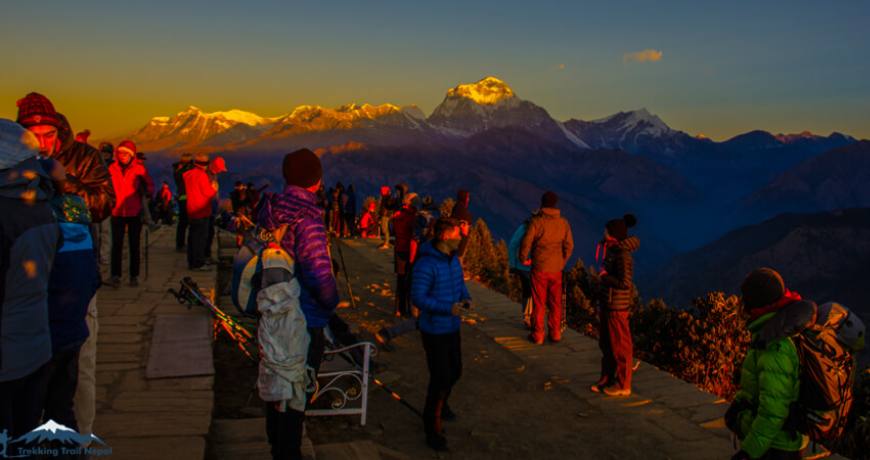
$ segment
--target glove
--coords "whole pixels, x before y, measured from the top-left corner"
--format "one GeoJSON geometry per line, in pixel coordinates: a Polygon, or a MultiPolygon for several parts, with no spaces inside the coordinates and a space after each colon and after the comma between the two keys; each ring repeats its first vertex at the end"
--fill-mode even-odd
{"type": "Polygon", "coordinates": [[[751,458],[748,453],[742,450],[740,450],[733,456],[732,456],[731,460],[751,460],[751,458]]]}
{"type": "Polygon", "coordinates": [[[725,425],[731,432],[736,434],[739,439],[743,437],[740,429],[739,416],[741,412],[750,408],[748,403],[743,400],[737,400],[730,405],[724,416],[725,425]]]}

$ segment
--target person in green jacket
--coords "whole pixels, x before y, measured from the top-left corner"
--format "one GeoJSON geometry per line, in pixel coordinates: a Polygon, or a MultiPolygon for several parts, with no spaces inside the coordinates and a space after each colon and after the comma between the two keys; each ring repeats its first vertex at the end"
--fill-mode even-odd
{"type": "Polygon", "coordinates": [[[800,331],[812,317],[815,307],[812,302],[803,300],[798,294],[787,290],[781,275],[771,268],[759,268],[748,274],[741,286],[744,310],[749,316],[748,328],[752,337],[741,371],[739,389],[731,406],[725,415],[726,425],[740,440],[740,449],[731,460],[756,459],[801,459],[800,451],[806,444],[805,437],[788,425],[790,406],[799,398],[800,364],[797,348],[791,337],[800,331]]]}

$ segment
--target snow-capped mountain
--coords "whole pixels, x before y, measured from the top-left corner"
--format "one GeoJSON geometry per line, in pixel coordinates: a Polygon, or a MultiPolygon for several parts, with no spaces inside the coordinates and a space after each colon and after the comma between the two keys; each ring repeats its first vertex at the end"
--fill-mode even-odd
{"type": "Polygon", "coordinates": [[[105,445],[104,441],[95,435],[91,434],[87,435],[80,434],[73,430],[52,420],[50,420],[28,433],[14,440],[14,443],[38,444],[49,441],[57,441],[66,444],[72,444],[83,445],[92,441],[105,445]]]}
{"type": "Polygon", "coordinates": [[[572,119],[564,123],[565,128],[582,140],[592,149],[617,149],[640,154],[649,153],[661,155],[671,155],[696,146],[700,143],[712,142],[702,138],[693,137],[681,131],[673,130],[657,116],[643,108],[635,111],[621,112],[598,120],[587,121],[572,119]]]}
{"type": "Polygon", "coordinates": [[[449,133],[461,136],[468,136],[494,128],[515,127],[524,128],[549,140],[567,141],[580,148],[587,148],[587,145],[550,116],[546,110],[531,102],[520,99],[506,83],[496,77],[488,76],[474,83],[460,84],[453,88],[449,89],[443,101],[433,112],[428,119],[429,123],[442,129],[449,133]]]}
{"type": "Polygon", "coordinates": [[[162,150],[192,148],[204,144],[219,135],[220,142],[240,142],[259,135],[263,130],[277,121],[281,117],[267,118],[248,112],[236,109],[222,112],[207,113],[195,106],[191,106],[173,116],[160,116],[152,118],[143,128],[129,136],[142,150],[162,150]],[[231,135],[224,135],[232,131],[231,135]]]}

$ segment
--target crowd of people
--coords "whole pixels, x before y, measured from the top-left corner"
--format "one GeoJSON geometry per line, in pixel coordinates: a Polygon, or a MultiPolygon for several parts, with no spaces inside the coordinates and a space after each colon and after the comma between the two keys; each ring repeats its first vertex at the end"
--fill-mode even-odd
{"type": "MultiPolygon", "coordinates": [[[[103,224],[110,224],[110,287],[121,285],[124,239],[128,240],[130,286],[138,285],[141,239],[142,227],[176,221],[176,250],[186,253],[189,270],[209,270],[219,201],[218,177],[228,171],[224,158],[185,154],[172,167],[176,196],[165,181],[157,192],[142,155],[132,141],[100,145],[99,150],[87,144],[89,131],[73,137],[69,122],[46,97],[33,92],[18,101],[18,120],[0,120],[0,209],[5,217],[0,222],[0,431],[16,438],[50,419],[83,433],[91,433],[95,412],[97,312],[103,224]]],[[[379,198],[365,200],[359,220],[354,185],[324,188],[321,158],[303,148],[282,158],[283,188],[275,194],[238,181],[229,195],[235,228],[261,227],[272,236],[266,248],[283,251],[286,273],[262,271],[259,316],[287,330],[260,330],[260,339],[286,348],[284,356],[274,348],[260,367],[260,395],[266,403],[266,431],[274,459],[301,458],[301,438],[311,380],[320,366],[327,340],[323,330],[330,326],[337,337],[347,334],[346,326],[335,313],[339,298],[329,239],[359,237],[379,241],[381,250],[393,249],[396,282],[394,312],[398,322],[375,335],[385,349],[395,336],[420,331],[429,377],[422,424],[427,444],[438,452],[448,449],[443,423],[457,418],[448,401],[462,373],[461,314],[473,308],[463,268],[472,221],[470,192],[459,189],[453,207],[442,215],[430,196],[421,197],[406,184],[381,187],[379,198]]],[[[799,394],[801,358],[793,341],[795,312],[811,311],[816,305],[787,290],[781,276],[770,268],[750,272],[740,289],[753,340],[740,377],[741,389],[725,420],[741,441],[741,449],[733,458],[798,458],[806,434],[786,423],[799,394]]],[[[509,265],[522,287],[521,318],[534,345],[559,344],[564,330],[563,274],[575,248],[571,226],[561,214],[558,195],[549,190],[541,196],[540,205],[515,231],[509,243],[509,265]]],[[[641,240],[628,232],[638,223],[634,215],[628,215],[605,222],[596,257],[602,289],[595,300],[600,314],[599,344],[602,355],[600,377],[589,389],[612,398],[632,394],[633,348],[629,318],[633,296],[633,256],[641,240]]]]}

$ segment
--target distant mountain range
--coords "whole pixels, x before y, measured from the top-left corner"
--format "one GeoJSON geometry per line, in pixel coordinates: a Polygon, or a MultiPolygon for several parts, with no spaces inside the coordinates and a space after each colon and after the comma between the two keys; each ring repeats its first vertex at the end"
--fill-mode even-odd
{"type": "Polygon", "coordinates": [[[870,208],[857,208],[820,213],[784,214],[760,223],[733,230],[717,241],[676,257],[640,286],[649,292],[656,292],[671,304],[689,305],[692,299],[712,290],[719,290],[732,294],[739,294],[739,287],[745,275],[754,268],[768,266],[777,270],[783,275],[788,287],[817,302],[838,301],[859,312],[866,322],[870,317],[870,305],[865,286],[868,262],[870,258],[870,208]]]}
{"type": "Polygon", "coordinates": [[[870,197],[862,185],[870,174],[870,150],[867,143],[837,132],[823,137],[812,133],[780,134],[752,131],[721,142],[675,130],[646,109],[622,112],[597,120],[555,120],[544,108],[520,98],[507,84],[493,76],[476,82],[454,86],[428,117],[416,106],[350,104],[333,109],[305,104],[277,117],[265,117],[237,110],[209,113],[192,107],[171,117],[156,117],[130,136],[143,151],[149,151],[150,165],[158,177],[169,178],[167,166],[182,151],[220,152],[225,157],[231,173],[222,179],[226,190],[235,179],[281,187],[279,164],[281,154],[307,146],[322,156],[328,186],[338,181],[354,183],[360,197],[375,195],[379,186],[408,182],[415,191],[441,199],[464,187],[472,192],[471,211],[487,220],[497,237],[508,238],[517,224],[538,206],[540,195],[549,188],[561,195],[563,211],[574,226],[578,255],[588,262],[606,220],[633,211],[640,219],[636,230],[644,241],[637,257],[640,271],[655,272],[679,253],[706,245],[732,230],[789,211],[821,211],[857,206],[870,206],[870,197]]]}

